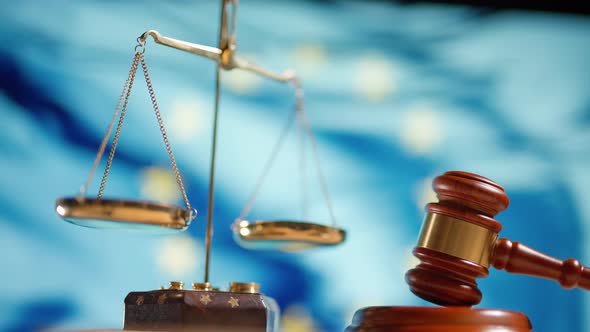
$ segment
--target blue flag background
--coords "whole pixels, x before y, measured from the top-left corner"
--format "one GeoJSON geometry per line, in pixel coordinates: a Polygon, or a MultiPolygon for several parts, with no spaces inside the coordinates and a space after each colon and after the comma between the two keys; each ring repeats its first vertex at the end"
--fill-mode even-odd
{"type": "MultiPolygon", "coordinates": [[[[238,45],[240,55],[278,71],[292,67],[301,74],[306,93],[306,110],[318,139],[318,147],[339,223],[350,235],[343,246],[293,254],[243,250],[233,242],[230,226],[241,210],[286,119],[293,108],[293,91],[287,86],[238,71],[223,72],[212,272],[212,281],[223,288],[231,281],[257,281],[283,308],[283,331],[342,331],[357,308],[370,305],[430,305],[412,296],[402,276],[416,262],[411,255],[423,217],[422,205],[435,199],[429,185],[433,177],[454,168],[482,174],[504,185],[512,205],[497,217],[505,226],[501,234],[563,259],[575,257],[590,263],[590,175],[590,19],[571,15],[513,11],[491,12],[465,7],[354,2],[272,1],[242,1],[238,10],[238,45]]],[[[84,229],[60,221],[53,210],[56,197],[74,195],[86,177],[130,68],[136,37],[150,28],[175,38],[208,45],[217,44],[219,1],[19,1],[1,6],[0,21],[0,330],[25,331],[48,327],[65,329],[122,328],[122,302],[128,291],[157,289],[171,280],[202,281],[206,208],[215,68],[213,62],[148,42],[145,53],[155,90],[191,202],[200,211],[190,230],[179,235],[159,236],[84,229]]],[[[182,203],[168,161],[142,76],[138,76],[105,195],[182,203]]],[[[530,316],[536,332],[589,330],[589,296],[580,290],[563,290],[554,282],[493,271],[480,283],[484,298],[480,306],[521,311],[530,316]]],[[[292,132],[251,213],[252,218],[301,218],[298,135],[292,132]]],[[[309,213],[316,221],[329,224],[329,217],[310,161],[305,182],[309,184],[309,213]]],[[[90,190],[96,193],[98,178],[90,190]]]]}

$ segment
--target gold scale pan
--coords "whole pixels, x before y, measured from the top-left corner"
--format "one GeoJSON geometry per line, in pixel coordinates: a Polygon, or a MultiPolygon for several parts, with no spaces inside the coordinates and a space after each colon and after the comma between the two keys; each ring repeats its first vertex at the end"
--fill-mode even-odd
{"type": "MultiPolygon", "coordinates": [[[[191,43],[167,37],[154,30],[149,30],[138,37],[135,58],[113,117],[97,153],[94,164],[85,183],[76,197],[60,198],[56,200],[56,213],[66,221],[79,226],[95,228],[112,228],[138,230],[155,233],[166,233],[186,230],[198,212],[190,205],[164,126],[152,87],[144,57],[146,39],[151,36],[156,43],[213,60],[217,65],[217,72],[210,179],[208,203],[207,248],[207,257],[209,252],[212,226],[212,220],[217,121],[220,86],[220,69],[228,70],[239,69],[280,82],[289,83],[294,87],[296,100],[295,112],[298,116],[299,122],[311,141],[321,183],[333,224],[329,226],[307,221],[269,220],[258,220],[252,223],[244,219],[252,204],[267,172],[263,172],[258,185],[241,215],[232,226],[234,238],[239,245],[251,249],[275,249],[289,251],[304,249],[317,246],[327,246],[341,244],[345,238],[345,231],[336,226],[333,210],[319,162],[315,140],[303,109],[303,90],[299,80],[294,71],[289,70],[282,73],[276,73],[236,56],[236,0],[224,0],[223,5],[219,48],[191,43]],[[123,199],[103,199],[103,194],[116,148],[122,124],[124,120],[128,100],[135,77],[135,73],[141,64],[158,122],[179,188],[186,204],[185,208],[158,202],[123,199]],[[95,198],[86,196],[86,192],[96,171],[111,135],[116,118],[119,119],[98,194],[95,198]],[[227,4],[231,5],[231,21],[227,19],[229,10],[227,4]]],[[[267,166],[271,166],[282,142],[280,138],[267,166]]]]}

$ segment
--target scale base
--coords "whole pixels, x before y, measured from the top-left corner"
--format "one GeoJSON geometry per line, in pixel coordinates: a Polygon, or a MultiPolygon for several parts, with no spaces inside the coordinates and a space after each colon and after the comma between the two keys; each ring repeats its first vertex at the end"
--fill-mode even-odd
{"type": "Polygon", "coordinates": [[[253,283],[232,283],[229,292],[210,287],[209,283],[193,284],[193,289],[182,289],[182,282],[171,282],[171,288],[158,290],[134,292],[129,293],[125,299],[124,330],[145,331],[179,331],[268,332],[278,332],[279,307],[274,300],[258,292],[258,285],[253,283]]]}
{"type": "Polygon", "coordinates": [[[345,332],[389,332],[393,331],[400,332],[532,332],[532,326],[527,316],[519,312],[493,309],[474,309],[467,307],[408,307],[385,306],[381,307],[369,307],[360,309],[355,313],[351,324],[346,328],[345,332]]]}

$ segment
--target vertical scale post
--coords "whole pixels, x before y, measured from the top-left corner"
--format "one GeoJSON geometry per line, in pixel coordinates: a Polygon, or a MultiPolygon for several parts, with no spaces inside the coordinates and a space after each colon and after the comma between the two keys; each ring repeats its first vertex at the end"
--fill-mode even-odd
{"type": "MultiPolygon", "coordinates": [[[[213,124],[212,133],[211,158],[208,197],[207,220],[207,225],[205,243],[206,248],[205,263],[204,282],[209,283],[210,256],[211,252],[212,230],[213,225],[214,205],[215,164],[216,156],[217,133],[220,95],[221,63],[216,63],[216,72],[215,95],[213,124]]],[[[226,28],[227,24],[226,9],[226,0],[221,0],[221,12],[219,36],[219,47],[223,54],[228,48],[227,32],[226,28]]]]}

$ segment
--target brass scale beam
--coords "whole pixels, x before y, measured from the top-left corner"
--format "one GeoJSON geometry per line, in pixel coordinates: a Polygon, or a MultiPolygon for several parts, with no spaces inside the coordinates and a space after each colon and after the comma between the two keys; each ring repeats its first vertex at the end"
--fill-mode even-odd
{"type": "Polygon", "coordinates": [[[289,83],[295,88],[296,103],[303,103],[303,90],[295,71],[287,70],[281,73],[277,73],[248,61],[236,55],[236,24],[237,0],[222,0],[219,39],[219,47],[212,47],[188,42],[164,36],[154,30],[145,31],[139,38],[143,43],[150,35],[156,43],[180,50],[213,60],[216,64],[215,97],[211,155],[208,197],[207,224],[205,242],[206,248],[204,282],[208,284],[209,280],[210,257],[213,221],[215,168],[217,135],[220,91],[221,70],[241,69],[266,78],[285,83],[289,83]],[[228,12],[231,6],[231,14],[228,12]]]}

